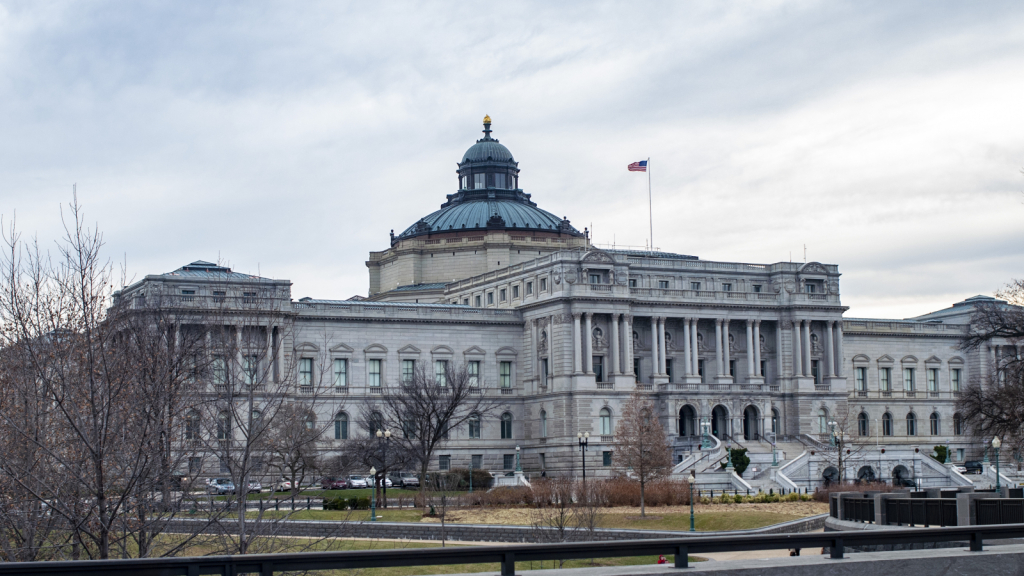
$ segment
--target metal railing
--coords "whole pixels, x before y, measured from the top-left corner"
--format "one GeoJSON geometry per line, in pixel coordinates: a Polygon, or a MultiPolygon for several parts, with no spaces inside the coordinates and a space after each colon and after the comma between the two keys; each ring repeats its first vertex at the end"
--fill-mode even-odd
{"type": "Polygon", "coordinates": [[[486,563],[500,563],[502,576],[514,576],[516,562],[600,558],[673,555],[675,568],[688,568],[688,555],[732,551],[829,548],[831,558],[843,558],[846,546],[896,545],[929,542],[968,541],[971,551],[982,551],[985,539],[1024,538],[1024,524],[984,526],[812,533],[709,536],[643,540],[434,548],[349,551],[113,560],[0,563],[0,574],[26,574],[131,575],[256,574],[272,576],[275,572],[486,563]]]}

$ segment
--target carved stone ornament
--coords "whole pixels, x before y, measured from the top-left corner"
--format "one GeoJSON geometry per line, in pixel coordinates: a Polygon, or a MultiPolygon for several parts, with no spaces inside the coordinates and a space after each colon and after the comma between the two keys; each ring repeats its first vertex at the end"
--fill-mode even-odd
{"type": "Polygon", "coordinates": [[[706,351],[706,347],[704,341],[703,333],[699,332],[697,334],[697,345],[698,351],[706,351]]]}
{"type": "Polygon", "coordinates": [[[784,284],[784,288],[786,292],[792,294],[796,290],[796,286],[795,281],[791,280],[786,280],[784,284]]]}
{"type": "Polygon", "coordinates": [[[759,348],[762,353],[766,353],[768,352],[768,348],[767,348],[765,336],[763,334],[759,334],[759,348]]]}
{"type": "Polygon", "coordinates": [[[562,276],[562,272],[561,269],[556,269],[553,274],[553,282],[557,285],[561,283],[562,276]]]}
{"type": "Polygon", "coordinates": [[[548,345],[548,339],[546,331],[542,331],[539,340],[537,348],[538,352],[542,352],[546,350],[548,345]]]}
{"type": "Polygon", "coordinates": [[[591,250],[582,258],[581,262],[600,263],[614,264],[614,260],[611,256],[604,252],[599,250],[591,250]]]}
{"type": "Polygon", "coordinates": [[[569,270],[571,271],[566,271],[565,276],[565,281],[569,284],[575,284],[578,280],[577,271],[573,270],[569,270]]]}
{"type": "Polygon", "coordinates": [[[593,349],[602,349],[606,347],[604,335],[602,329],[599,327],[594,327],[592,331],[592,345],[593,349]]]}

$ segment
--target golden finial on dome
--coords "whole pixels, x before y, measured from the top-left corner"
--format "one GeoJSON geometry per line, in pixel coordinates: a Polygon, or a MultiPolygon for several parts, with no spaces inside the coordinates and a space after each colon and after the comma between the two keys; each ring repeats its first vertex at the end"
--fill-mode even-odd
{"type": "Polygon", "coordinates": [[[484,120],[483,118],[483,123],[488,124],[492,123],[491,122],[491,117],[490,119],[489,115],[485,115],[484,120]]]}

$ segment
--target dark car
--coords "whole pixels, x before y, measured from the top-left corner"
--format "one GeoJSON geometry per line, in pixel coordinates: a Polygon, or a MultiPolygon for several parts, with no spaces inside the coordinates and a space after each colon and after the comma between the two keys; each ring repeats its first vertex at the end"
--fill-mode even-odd
{"type": "Polygon", "coordinates": [[[967,461],[963,464],[967,474],[981,474],[983,471],[983,466],[982,462],[978,461],[967,461]]]}
{"type": "Polygon", "coordinates": [[[338,490],[347,488],[347,482],[345,478],[337,477],[326,477],[321,480],[321,487],[325,490],[338,490]]]}

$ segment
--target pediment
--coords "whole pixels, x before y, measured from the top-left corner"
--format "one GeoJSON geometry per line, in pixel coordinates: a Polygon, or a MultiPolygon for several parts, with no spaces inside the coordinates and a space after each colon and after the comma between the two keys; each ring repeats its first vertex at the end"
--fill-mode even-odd
{"type": "Polygon", "coordinates": [[[903,363],[917,363],[918,361],[917,357],[916,357],[912,355],[907,355],[901,359],[902,364],[903,363]]]}
{"type": "Polygon", "coordinates": [[[824,265],[818,262],[808,262],[802,266],[799,270],[801,274],[827,274],[827,270],[824,265]]]}
{"type": "Polygon", "coordinates": [[[932,364],[939,364],[942,362],[941,361],[938,357],[933,355],[925,360],[925,363],[932,364]]]}
{"type": "Polygon", "coordinates": [[[474,345],[464,351],[463,354],[467,356],[486,356],[486,351],[479,347],[474,345]]]}
{"type": "Polygon", "coordinates": [[[364,349],[364,353],[387,353],[388,349],[384,346],[380,344],[372,344],[364,349]]]}
{"type": "Polygon", "coordinates": [[[590,250],[581,260],[581,262],[586,263],[613,264],[615,263],[615,259],[605,252],[600,250],[590,250]]]}
{"type": "Polygon", "coordinates": [[[890,356],[886,354],[878,358],[877,361],[879,363],[894,363],[894,359],[890,356]]]}
{"type": "Polygon", "coordinates": [[[964,359],[961,357],[957,356],[952,358],[948,361],[949,363],[950,364],[964,364],[964,359]]]}
{"type": "Polygon", "coordinates": [[[496,356],[515,356],[519,353],[514,348],[505,346],[499,349],[495,352],[496,356]]]}
{"type": "Polygon", "coordinates": [[[450,355],[454,353],[452,349],[448,346],[444,345],[438,345],[431,349],[431,353],[436,355],[439,354],[446,354],[450,355]]]}
{"type": "Polygon", "coordinates": [[[330,351],[334,353],[350,353],[354,352],[354,349],[347,345],[342,343],[330,348],[330,351]]]}
{"type": "Polygon", "coordinates": [[[295,347],[295,351],[308,352],[315,352],[319,351],[319,347],[315,344],[311,342],[303,342],[295,347]]]}
{"type": "Polygon", "coordinates": [[[870,358],[867,356],[863,354],[858,354],[851,359],[855,363],[860,362],[865,363],[870,362],[870,358]]]}
{"type": "Polygon", "coordinates": [[[422,352],[420,349],[410,344],[404,346],[398,350],[398,354],[403,355],[418,355],[422,352]]]}

